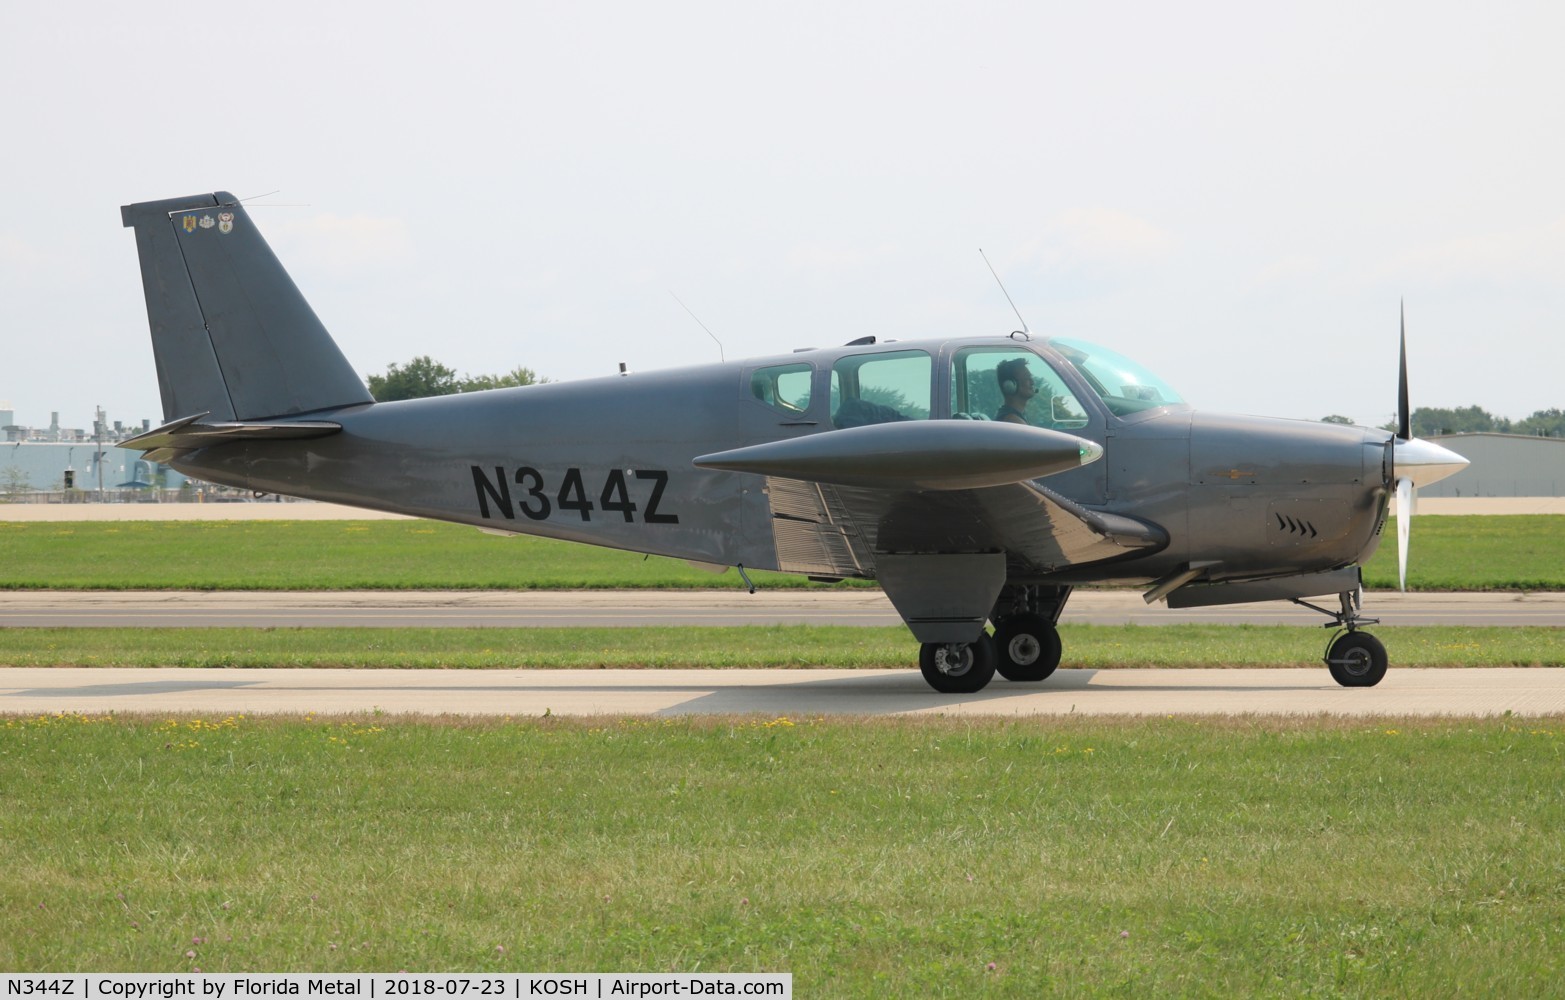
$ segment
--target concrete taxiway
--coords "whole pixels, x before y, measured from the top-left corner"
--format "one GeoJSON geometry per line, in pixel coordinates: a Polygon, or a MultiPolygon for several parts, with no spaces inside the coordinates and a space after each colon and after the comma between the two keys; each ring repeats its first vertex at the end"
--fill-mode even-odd
{"type": "Polygon", "coordinates": [[[916,670],[396,670],[0,668],[0,714],[194,713],[205,717],[376,713],[425,716],[670,716],[748,714],[798,718],[822,715],[909,715],[1002,716],[1107,715],[1489,716],[1504,714],[1538,716],[1565,713],[1565,669],[1393,669],[1379,686],[1369,689],[1341,689],[1320,669],[1061,670],[1042,684],[1014,684],[998,679],[979,694],[956,696],[932,693],[916,670]]]}
{"type": "MultiPolygon", "coordinates": [[[[743,592],[726,591],[287,592],[11,592],[0,603],[0,627],[575,627],[797,624],[895,626],[901,622],[882,592],[869,590],[743,592]]],[[[1565,593],[1446,593],[1410,594],[1373,592],[1365,596],[1365,613],[1390,625],[1565,626],[1565,593]]],[[[1162,625],[1179,623],[1324,625],[1328,619],[1314,611],[1276,602],[1181,611],[1146,604],[1138,592],[1082,590],[1073,595],[1062,620],[1066,623],[1162,625]]],[[[1335,606],[1331,598],[1316,603],[1335,606]]]]}

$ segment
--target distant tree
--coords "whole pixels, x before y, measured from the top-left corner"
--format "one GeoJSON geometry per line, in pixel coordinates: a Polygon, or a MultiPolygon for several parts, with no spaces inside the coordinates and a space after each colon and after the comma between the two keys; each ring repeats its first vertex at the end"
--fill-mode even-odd
{"type": "Polygon", "coordinates": [[[1321,418],[1320,422],[1332,424],[1347,425],[1352,425],[1356,423],[1352,418],[1336,414],[1332,414],[1321,418]]]}
{"type": "Polygon", "coordinates": [[[540,376],[531,368],[520,366],[503,375],[486,375],[466,376],[461,381],[459,391],[466,392],[499,388],[520,387],[548,383],[550,379],[540,376]]]}
{"type": "Polygon", "coordinates": [[[366,379],[370,393],[379,402],[436,396],[498,388],[524,386],[550,382],[548,378],[539,376],[533,369],[519,366],[504,374],[469,375],[465,376],[425,355],[416,357],[405,365],[390,364],[385,375],[369,375],[366,379]]]}
{"type": "Polygon", "coordinates": [[[1414,427],[1417,434],[1480,432],[1509,432],[1512,428],[1512,422],[1506,418],[1494,416],[1477,405],[1450,410],[1432,409],[1416,410],[1414,416],[1414,427]]]}
{"type": "Polygon", "coordinates": [[[0,495],[27,492],[33,489],[32,485],[26,472],[18,466],[13,464],[0,469],[0,495]]]}
{"type": "MultiPolygon", "coordinates": [[[[1411,416],[1412,430],[1415,437],[1425,437],[1444,434],[1493,432],[1507,433],[1512,431],[1512,422],[1506,418],[1494,416],[1478,405],[1459,408],[1443,408],[1425,407],[1415,408],[1411,416]]],[[[1398,428],[1394,420],[1383,425],[1383,429],[1394,431],[1398,428]]]]}
{"type": "Polygon", "coordinates": [[[370,375],[367,380],[370,393],[379,402],[445,395],[461,391],[456,371],[425,355],[416,357],[404,366],[396,363],[390,364],[384,376],[370,375]]]}
{"type": "Polygon", "coordinates": [[[1565,437],[1565,412],[1557,408],[1537,411],[1515,424],[1513,429],[1515,433],[1533,436],[1565,437]]]}

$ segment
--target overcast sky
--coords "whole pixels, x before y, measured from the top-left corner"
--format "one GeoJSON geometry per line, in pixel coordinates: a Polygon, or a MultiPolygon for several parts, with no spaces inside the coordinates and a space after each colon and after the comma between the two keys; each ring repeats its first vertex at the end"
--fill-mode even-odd
{"type": "Polygon", "coordinates": [[[1398,300],[1406,298],[1413,405],[1478,405],[1510,418],[1565,404],[1565,59],[1565,6],[1556,2],[1060,3],[466,3],[7,3],[0,7],[0,394],[23,424],[89,426],[94,403],[127,422],[161,415],[132,233],[119,227],[120,204],[216,190],[257,197],[250,212],[361,375],[425,353],[465,373],[499,372],[523,364],[558,380],[716,360],[718,349],[673,296],[717,332],[729,359],[875,336],[905,338],[1004,334],[1019,325],[977,252],[984,248],[1034,332],[1093,339],[1143,361],[1199,408],[1380,423],[1395,411],[1398,300]]]}

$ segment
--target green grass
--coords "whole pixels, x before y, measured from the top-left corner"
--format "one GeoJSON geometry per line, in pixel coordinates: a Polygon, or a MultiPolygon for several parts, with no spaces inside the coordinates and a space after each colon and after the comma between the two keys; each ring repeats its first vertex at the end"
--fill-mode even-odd
{"type": "MultiPolygon", "coordinates": [[[[0,521],[0,589],[439,589],[728,588],[743,586],[736,573],[713,575],[678,561],[532,537],[495,538],[464,527],[422,521],[21,523],[0,521]]],[[[1565,590],[1565,516],[1539,516],[1420,517],[1414,527],[1410,558],[1410,587],[1429,590],[1565,590]]],[[[1368,585],[1380,588],[1396,587],[1394,523],[1365,571],[1368,585]]],[[[756,573],[755,580],[765,588],[814,586],[798,576],[756,573]]]]}
{"type": "MultiPolygon", "coordinates": [[[[94,628],[0,628],[0,666],[207,667],[574,668],[622,667],[907,667],[916,661],[917,648],[906,629],[797,625],[732,627],[451,629],[445,628],[183,628],[127,630],[94,628]]],[[[1122,667],[1318,666],[1328,635],[1319,627],[1226,625],[1112,626],[1062,625],[1065,667],[1122,667]]],[[[1376,628],[1398,666],[1565,666],[1565,628],[1531,627],[1492,628],[1407,626],[1376,628]]]]}
{"type": "MultiPolygon", "coordinates": [[[[1518,515],[1514,516],[1455,516],[1415,517],[1411,527],[1408,566],[1408,585],[1410,590],[1565,590],[1565,517],[1557,515],[1518,515]]],[[[1393,517],[1384,528],[1381,545],[1364,570],[1365,587],[1394,590],[1398,585],[1396,522],[1393,517]]]]}
{"type": "Polygon", "coordinates": [[[456,970],[465,971],[791,971],[798,996],[1524,996],[1557,994],[1565,972],[1558,934],[1565,921],[1565,721],[903,720],[532,721],[448,724],[395,720],[293,721],[57,718],[0,722],[0,969],[29,971],[456,970]]]}
{"type": "MultiPolygon", "coordinates": [[[[744,585],[736,573],[715,574],[676,560],[530,536],[494,537],[468,527],[425,521],[93,522],[26,523],[0,521],[0,589],[134,589],[285,590],[738,588],[744,585]]],[[[801,576],[756,572],[751,577],[769,588],[812,586],[801,576]]]]}

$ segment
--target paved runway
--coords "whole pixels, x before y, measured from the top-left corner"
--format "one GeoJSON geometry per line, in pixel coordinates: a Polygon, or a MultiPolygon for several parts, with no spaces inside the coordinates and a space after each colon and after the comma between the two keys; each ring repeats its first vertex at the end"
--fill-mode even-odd
{"type": "Polygon", "coordinates": [[[609,715],[667,716],[745,714],[780,716],[927,714],[973,716],[1130,715],[1487,716],[1511,712],[1521,717],[1565,713],[1565,669],[1394,669],[1373,689],[1343,689],[1321,669],[1061,670],[1043,684],[1014,684],[998,679],[977,695],[954,696],[932,693],[916,670],[539,670],[533,671],[0,668],[0,713],[194,713],[211,719],[232,715],[369,713],[472,716],[609,715]]]}
{"type": "MultiPolygon", "coordinates": [[[[587,627],[592,626],[810,624],[896,626],[901,622],[880,591],[771,591],[750,595],[741,591],[279,592],[10,592],[0,599],[0,626],[147,627],[400,627],[587,627]]],[[[1390,625],[1565,626],[1565,593],[1433,594],[1372,593],[1365,596],[1365,613],[1390,625]]],[[[1146,605],[1138,592],[1080,590],[1072,596],[1062,620],[1067,623],[1120,624],[1226,623],[1324,625],[1326,617],[1296,606],[1273,603],[1180,611],[1146,605]]]]}

